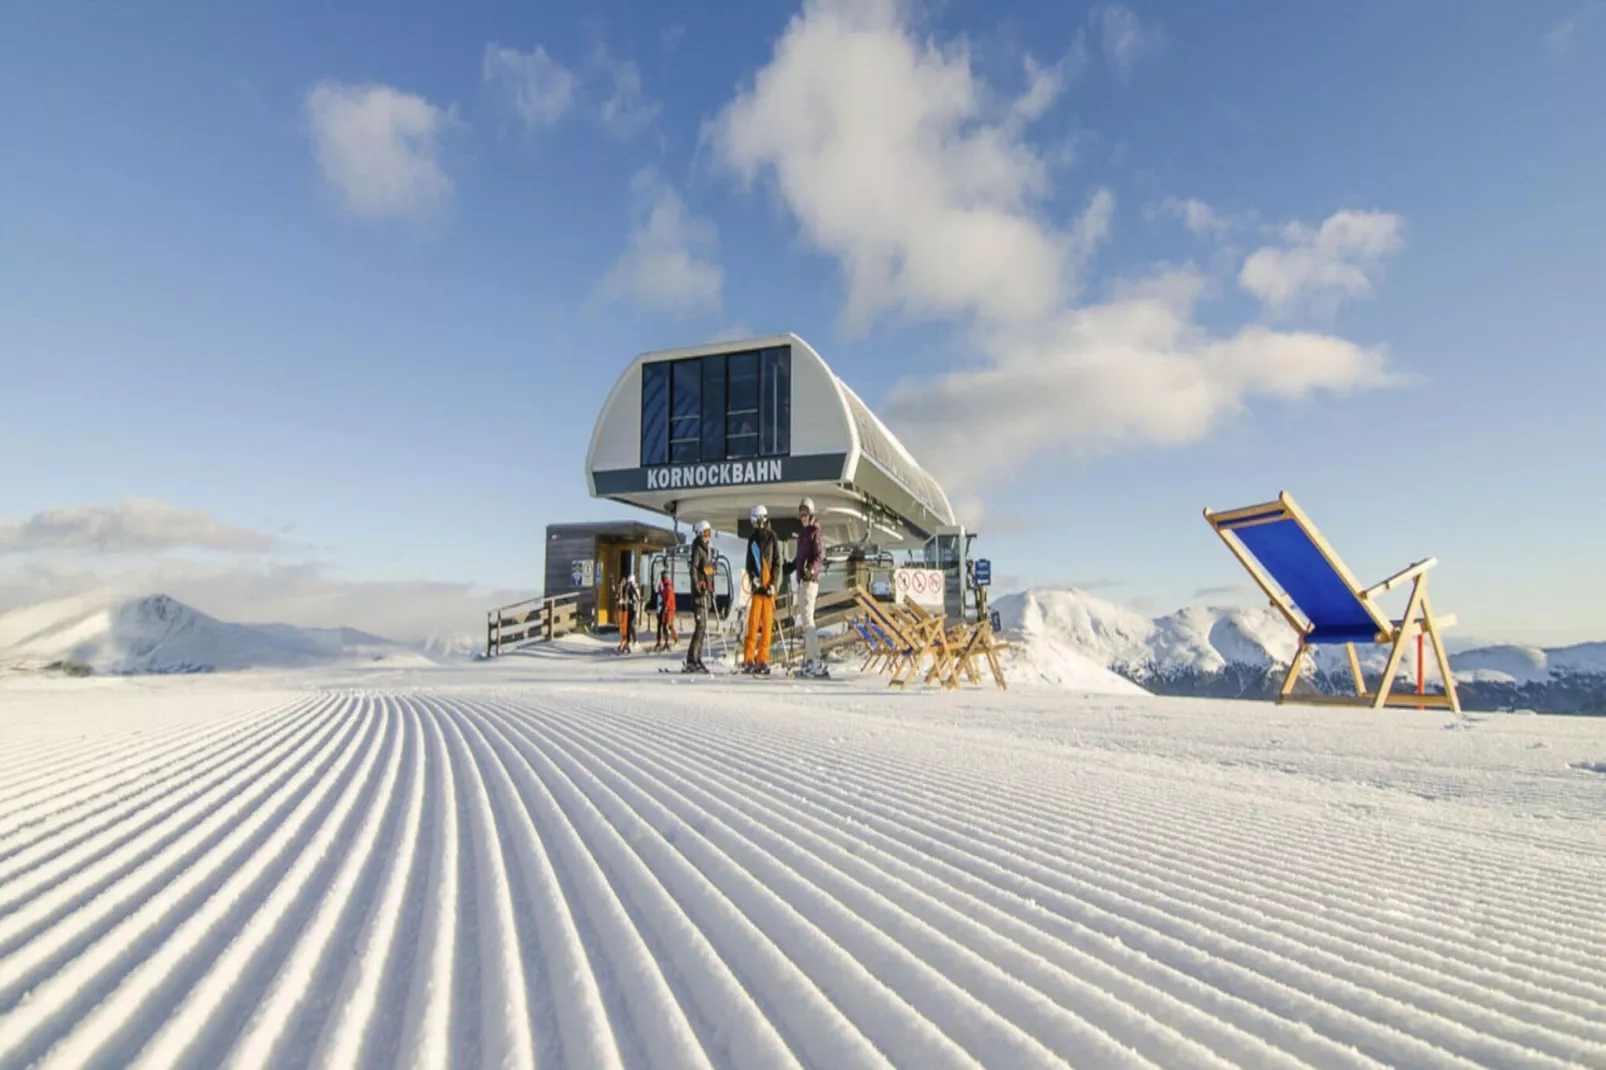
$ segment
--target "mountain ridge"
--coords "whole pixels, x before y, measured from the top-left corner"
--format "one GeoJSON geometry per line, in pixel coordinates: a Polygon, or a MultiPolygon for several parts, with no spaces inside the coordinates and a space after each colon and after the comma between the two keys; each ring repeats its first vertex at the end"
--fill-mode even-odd
{"type": "Polygon", "coordinates": [[[96,592],[24,607],[0,615],[0,666],[34,670],[54,665],[73,665],[107,675],[127,675],[228,671],[262,668],[285,668],[379,661],[402,665],[429,664],[431,660],[421,652],[397,642],[349,628],[305,628],[279,623],[250,624],[221,621],[164,594],[129,596],[112,592],[96,592]]]}

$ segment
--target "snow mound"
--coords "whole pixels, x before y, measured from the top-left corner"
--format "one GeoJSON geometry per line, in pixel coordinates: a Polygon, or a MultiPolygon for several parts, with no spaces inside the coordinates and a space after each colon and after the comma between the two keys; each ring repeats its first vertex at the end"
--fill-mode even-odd
{"type": "MultiPolygon", "coordinates": [[[[1040,682],[1075,691],[1114,694],[1142,694],[1146,691],[1109,668],[1123,664],[1117,655],[1132,650],[1140,640],[1126,628],[1149,623],[1132,613],[1129,620],[1095,612],[1074,597],[1082,592],[1036,591],[999,600],[1000,622],[1011,645],[1003,658],[1010,679],[1040,682]]],[[[1099,606],[1120,609],[1102,602],[1099,606]]]]}
{"type": "Polygon", "coordinates": [[[432,663],[425,655],[389,640],[347,628],[310,629],[281,624],[242,624],[220,621],[165,595],[131,598],[103,593],[82,596],[26,607],[0,616],[0,663],[20,668],[39,668],[58,663],[80,663],[99,673],[115,675],[227,671],[260,668],[298,668],[345,662],[381,662],[414,667],[432,663]]]}

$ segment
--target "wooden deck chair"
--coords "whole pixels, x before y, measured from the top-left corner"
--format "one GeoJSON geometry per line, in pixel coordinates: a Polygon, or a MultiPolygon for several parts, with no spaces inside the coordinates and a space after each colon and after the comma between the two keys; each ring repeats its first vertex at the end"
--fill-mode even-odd
{"type": "Polygon", "coordinates": [[[908,633],[904,623],[866,592],[855,591],[855,600],[859,606],[865,625],[888,645],[883,671],[891,670],[890,686],[904,687],[925,656],[925,643],[908,633]]]}
{"type": "Polygon", "coordinates": [[[880,673],[889,670],[891,659],[898,653],[894,642],[866,616],[849,618],[849,625],[859,634],[866,644],[867,655],[860,668],[861,673],[872,672],[880,673]]]}
{"type": "Polygon", "coordinates": [[[1205,518],[1301,638],[1277,700],[1371,706],[1433,706],[1460,712],[1460,704],[1440,631],[1454,623],[1454,615],[1434,615],[1428,592],[1428,573],[1437,560],[1428,557],[1369,588],[1363,588],[1287,492],[1272,503],[1216,512],[1205,510],[1205,518]],[[1355,696],[1292,696],[1306,654],[1317,645],[1345,645],[1355,688],[1355,696]],[[1394,682],[1409,640],[1423,632],[1431,639],[1444,688],[1443,694],[1393,693],[1394,682]],[[1392,645],[1378,691],[1368,694],[1355,643],[1392,645]],[[1402,619],[1392,620],[1376,603],[1377,596],[1410,580],[1412,590],[1402,619]]]}
{"type": "Polygon", "coordinates": [[[973,683],[981,683],[980,672],[976,664],[976,658],[984,658],[997,686],[1001,690],[1008,690],[1004,673],[998,655],[1008,644],[996,638],[992,631],[990,620],[983,619],[975,624],[954,629],[955,660],[973,683]]]}
{"type": "Polygon", "coordinates": [[[899,607],[910,624],[910,631],[924,642],[932,662],[923,682],[929,685],[935,680],[948,689],[958,688],[960,684],[958,676],[960,669],[954,660],[956,652],[952,643],[951,629],[947,627],[944,616],[932,613],[917,604],[911,596],[906,596],[904,605],[899,607]]]}

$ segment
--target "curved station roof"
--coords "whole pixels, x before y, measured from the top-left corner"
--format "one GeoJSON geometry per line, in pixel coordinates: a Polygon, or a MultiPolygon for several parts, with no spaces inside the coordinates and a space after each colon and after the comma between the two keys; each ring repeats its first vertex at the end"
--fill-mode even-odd
{"type": "Polygon", "coordinates": [[[695,347],[651,352],[638,356],[612,388],[594,429],[585,464],[592,497],[617,500],[691,523],[706,519],[719,531],[745,532],[748,510],[763,503],[783,535],[795,521],[798,501],[812,496],[828,542],[884,545],[921,542],[955,519],[945,492],[853,391],[835,375],[813,348],[793,333],[695,347]]]}

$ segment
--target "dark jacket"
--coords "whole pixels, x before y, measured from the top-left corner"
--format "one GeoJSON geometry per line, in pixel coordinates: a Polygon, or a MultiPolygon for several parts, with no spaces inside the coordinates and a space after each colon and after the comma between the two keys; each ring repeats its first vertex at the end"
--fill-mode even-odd
{"type": "Polygon", "coordinates": [[[633,612],[640,609],[642,597],[642,590],[636,578],[632,575],[621,584],[620,597],[620,603],[622,607],[633,612]]]}
{"type": "Polygon", "coordinates": [[[822,569],[824,557],[821,529],[817,521],[811,520],[801,526],[793,566],[798,582],[818,582],[822,569]]]}
{"type": "Polygon", "coordinates": [[[695,538],[692,544],[690,559],[690,566],[694,603],[705,608],[713,604],[714,598],[715,558],[712,548],[700,538],[695,538]]]}
{"type": "Polygon", "coordinates": [[[748,540],[744,566],[752,589],[756,592],[767,584],[772,595],[779,586],[781,578],[781,560],[779,542],[773,530],[767,526],[755,530],[748,540]]]}

